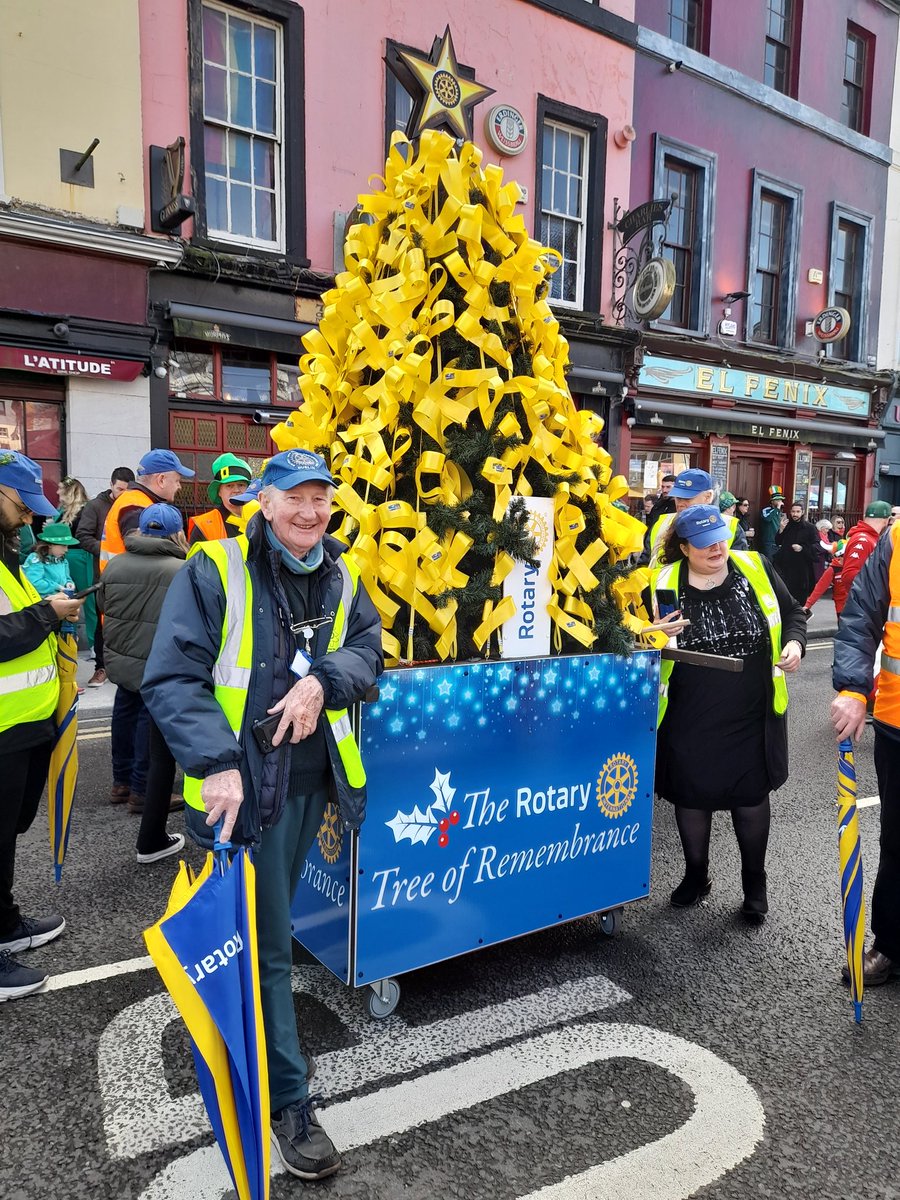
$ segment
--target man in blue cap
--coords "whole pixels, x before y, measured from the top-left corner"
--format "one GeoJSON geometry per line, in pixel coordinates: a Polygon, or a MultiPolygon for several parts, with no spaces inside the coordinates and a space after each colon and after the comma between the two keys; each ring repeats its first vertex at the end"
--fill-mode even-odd
{"type": "Polygon", "coordinates": [[[272,456],[263,472],[258,511],[248,522],[246,535],[200,543],[169,587],[141,689],[151,715],[185,773],[186,827],[194,837],[209,844],[213,827],[221,822],[221,840],[255,844],[260,985],[269,1075],[272,1128],[279,1156],[288,1172],[307,1180],[325,1178],[340,1167],[339,1154],[320,1124],[309,1091],[307,1063],[299,1048],[291,985],[291,902],[308,852],[329,802],[335,804],[346,829],[358,829],[365,812],[365,773],[346,710],[364,697],[383,667],[380,619],[343,544],[326,534],[335,484],[323,458],[308,450],[288,450],[272,456]]]}
{"type": "Polygon", "coordinates": [[[35,515],[52,518],[57,510],[43,494],[41,466],[22,454],[0,450],[0,779],[3,783],[0,798],[0,1001],[19,998],[41,989],[49,977],[45,971],[32,969],[18,962],[14,954],[52,941],[65,930],[65,919],[54,914],[41,918],[23,917],[12,895],[17,837],[27,831],[34,819],[47,778],[55,728],[54,717],[59,691],[56,663],[56,635],[63,620],[76,621],[82,602],[61,594],[42,600],[20,571],[18,556],[18,530],[31,523],[35,515]]]}
{"type": "MultiPolygon", "coordinates": [[[[703,469],[691,468],[681,472],[676,478],[668,496],[675,501],[675,512],[660,517],[649,532],[642,563],[648,560],[651,568],[658,566],[661,552],[667,534],[678,513],[696,504],[711,505],[716,495],[716,484],[712,477],[703,469]]],[[[729,548],[736,550],[747,550],[748,544],[743,530],[739,527],[732,531],[734,538],[729,548]]]]}

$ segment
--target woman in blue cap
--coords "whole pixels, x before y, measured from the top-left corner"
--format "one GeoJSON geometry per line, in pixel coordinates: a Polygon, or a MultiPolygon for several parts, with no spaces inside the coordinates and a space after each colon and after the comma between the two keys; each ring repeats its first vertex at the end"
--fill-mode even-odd
{"type": "Polygon", "coordinates": [[[662,551],[663,566],[654,573],[651,588],[654,610],[674,604],[680,648],[742,659],[742,672],[736,673],[683,662],[662,662],[656,777],[656,792],[673,804],[685,858],[685,876],[670,898],[674,907],[687,907],[696,903],[711,890],[708,856],[713,811],[729,810],[741,853],[743,894],[742,914],[748,922],[762,924],[768,911],[765,862],[770,823],[769,793],[784,784],[788,774],[785,674],[797,670],[806,644],[806,616],[769,563],[755,552],[728,550],[729,529],[716,505],[696,505],[679,513],[662,551]]]}

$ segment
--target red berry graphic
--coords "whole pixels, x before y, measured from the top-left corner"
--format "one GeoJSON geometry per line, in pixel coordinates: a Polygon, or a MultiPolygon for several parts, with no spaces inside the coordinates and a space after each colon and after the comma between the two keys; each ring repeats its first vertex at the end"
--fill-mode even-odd
{"type": "Polygon", "coordinates": [[[438,845],[441,847],[446,847],[449,843],[449,836],[445,833],[440,833],[438,840],[438,845]]]}
{"type": "Polygon", "coordinates": [[[460,815],[458,811],[454,810],[450,814],[449,819],[451,824],[456,825],[460,819],[460,815]]]}
{"type": "Polygon", "coordinates": [[[439,821],[439,829],[442,833],[446,833],[449,827],[449,822],[445,817],[439,821]]]}

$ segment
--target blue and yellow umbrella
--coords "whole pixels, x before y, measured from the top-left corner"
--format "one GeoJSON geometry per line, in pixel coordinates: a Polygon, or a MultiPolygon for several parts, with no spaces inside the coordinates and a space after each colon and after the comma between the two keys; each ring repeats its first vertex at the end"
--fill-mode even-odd
{"type": "Polygon", "coordinates": [[[229,863],[226,848],[217,843],[215,855],[211,853],[197,876],[182,862],[163,918],[143,934],[148,950],[190,1034],[200,1089],[214,1133],[240,1200],[267,1200],[269,1193],[270,1137],[269,1088],[259,982],[255,896],[255,870],[248,849],[241,849],[229,863]]]}
{"type": "Polygon", "coordinates": [[[70,626],[64,624],[58,636],[57,667],[60,687],[55,716],[55,739],[51,754],[48,778],[48,812],[50,840],[56,881],[60,881],[63,861],[67,850],[78,772],[77,725],[78,692],[76,674],[78,661],[76,640],[70,626]]]}
{"type": "Polygon", "coordinates": [[[863,890],[863,876],[857,804],[857,785],[852,744],[849,739],[843,739],[839,747],[838,790],[838,822],[843,920],[850,988],[856,1022],[861,1023],[864,982],[863,973],[863,953],[865,930],[865,904],[863,890]]]}

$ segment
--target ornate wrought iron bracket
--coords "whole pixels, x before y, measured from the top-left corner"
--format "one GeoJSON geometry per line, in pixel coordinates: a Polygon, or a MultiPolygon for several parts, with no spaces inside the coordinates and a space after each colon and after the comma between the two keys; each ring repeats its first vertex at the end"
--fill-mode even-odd
{"type": "Polygon", "coordinates": [[[613,232],[612,318],[615,324],[642,328],[646,323],[634,313],[631,303],[632,290],[636,278],[651,259],[662,256],[667,224],[675,196],[663,200],[651,200],[628,212],[620,206],[618,198],[614,198],[614,218],[610,225],[613,232]]]}

